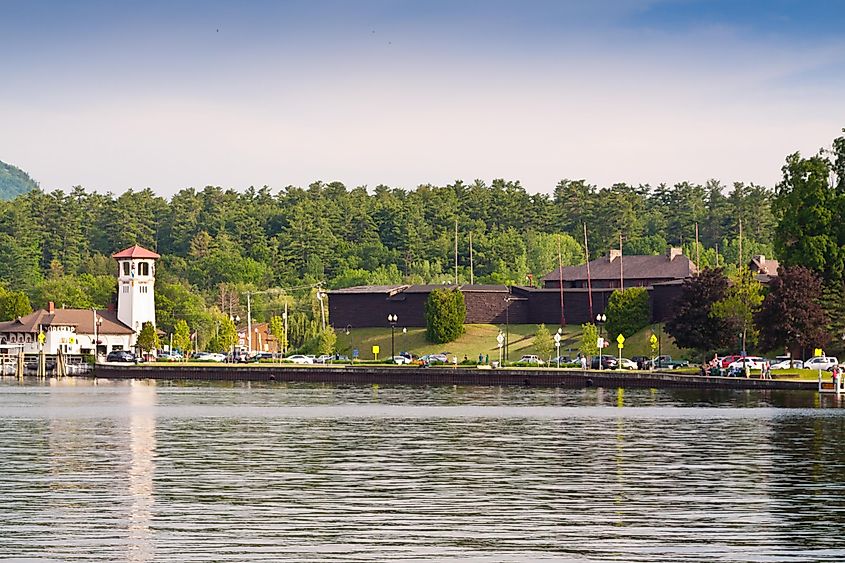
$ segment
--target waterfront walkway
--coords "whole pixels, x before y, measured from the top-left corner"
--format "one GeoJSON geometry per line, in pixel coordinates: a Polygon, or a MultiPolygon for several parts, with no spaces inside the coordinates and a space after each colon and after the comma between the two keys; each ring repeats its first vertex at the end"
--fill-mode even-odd
{"type": "Polygon", "coordinates": [[[818,384],[814,381],[718,377],[659,372],[534,369],[488,369],[441,367],[375,366],[293,366],[265,365],[251,366],[225,365],[127,365],[101,364],[96,366],[94,376],[99,378],[118,379],[215,380],[299,382],[304,383],[430,385],[505,385],[578,388],[585,387],[707,388],[722,389],[772,389],[817,390],[818,384]]]}

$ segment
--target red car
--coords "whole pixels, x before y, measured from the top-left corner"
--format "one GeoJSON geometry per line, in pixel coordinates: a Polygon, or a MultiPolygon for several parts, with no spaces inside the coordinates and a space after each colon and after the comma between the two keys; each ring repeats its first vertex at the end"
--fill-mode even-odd
{"type": "Polygon", "coordinates": [[[743,357],[739,355],[732,355],[721,358],[720,363],[720,367],[723,369],[727,369],[729,365],[735,361],[736,361],[743,357]]]}

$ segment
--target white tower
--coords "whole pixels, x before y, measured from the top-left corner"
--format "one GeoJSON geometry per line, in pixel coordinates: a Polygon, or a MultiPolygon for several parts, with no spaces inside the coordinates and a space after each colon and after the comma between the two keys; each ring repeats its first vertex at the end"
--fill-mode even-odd
{"type": "Polygon", "coordinates": [[[117,316],[120,321],[135,331],[136,336],[141,330],[143,323],[150,322],[155,326],[156,322],[155,317],[154,285],[155,281],[155,261],[161,257],[156,253],[136,245],[112,255],[118,261],[118,293],[117,316]]]}

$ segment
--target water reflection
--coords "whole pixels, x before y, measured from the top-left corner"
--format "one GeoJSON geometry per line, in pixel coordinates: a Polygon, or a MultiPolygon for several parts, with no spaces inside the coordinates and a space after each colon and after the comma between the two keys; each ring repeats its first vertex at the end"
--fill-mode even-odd
{"type": "Polygon", "coordinates": [[[840,500],[845,489],[845,411],[812,393],[572,389],[204,384],[124,382],[33,383],[0,385],[0,554],[27,559],[145,561],[318,561],[402,560],[690,562],[694,561],[843,561],[845,553],[837,534],[845,523],[840,500]]]}
{"type": "Polygon", "coordinates": [[[154,409],[156,401],[156,390],[155,381],[131,381],[129,399],[130,419],[130,462],[128,473],[131,504],[128,516],[128,527],[129,535],[127,560],[134,562],[146,562],[152,560],[154,553],[150,531],[153,503],[153,484],[156,423],[154,409]]]}

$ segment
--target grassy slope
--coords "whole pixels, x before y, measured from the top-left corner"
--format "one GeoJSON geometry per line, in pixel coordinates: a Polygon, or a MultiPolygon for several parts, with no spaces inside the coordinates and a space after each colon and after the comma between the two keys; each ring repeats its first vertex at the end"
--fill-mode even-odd
{"type": "MultiPolygon", "coordinates": [[[[395,333],[395,350],[397,354],[402,351],[409,351],[416,355],[445,352],[462,359],[464,355],[471,359],[477,359],[479,354],[489,355],[491,360],[498,359],[498,351],[496,337],[500,328],[504,331],[504,326],[481,324],[479,325],[466,325],[466,333],[456,341],[446,344],[431,344],[425,338],[425,328],[408,328],[406,335],[398,327],[395,333]]],[[[352,330],[348,336],[339,330],[337,346],[341,353],[351,354],[352,347],[360,348],[360,359],[372,359],[372,345],[380,346],[380,359],[390,354],[390,328],[361,328],[352,330]]],[[[538,325],[510,325],[510,359],[514,361],[524,354],[536,354],[532,341],[538,325]]],[[[650,355],[648,340],[651,334],[651,329],[647,328],[626,340],[622,356],[650,355]]],[[[575,356],[579,347],[582,334],[581,326],[570,325],[565,328],[561,344],[561,354],[575,356]]],[[[662,333],[662,352],[679,358],[682,354],[670,337],[662,333]]],[[[618,351],[614,342],[607,353],[617,355],[618,351]]],[[[556,327],[548,327],[552,332],[556,327]]]]}

